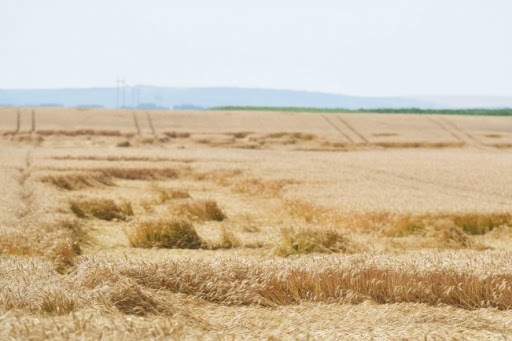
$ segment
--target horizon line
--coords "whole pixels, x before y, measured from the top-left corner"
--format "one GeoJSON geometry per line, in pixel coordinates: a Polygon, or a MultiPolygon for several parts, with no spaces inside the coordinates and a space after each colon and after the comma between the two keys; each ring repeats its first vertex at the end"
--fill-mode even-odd
{"type": "MultiPolygon", "coordinates": [[[[318,90],[302,90],[286,88],[250,87],[252,86],[170,86],[162,85],[140,84],[136,84],[134,85],[127,85],[124,87],[131,88],[142,87],[165,88],[181,90],[210,89],[229,89],[252,90],[282,91],[324,94],[331,95],[355,97],[374,98],[423,98],[434,97],[438,98],[443,97],[449,98],[458,97],[488,97],[497,98],[501,97],[508,98],[512,98],[512,94],[439,94],[426,93],[424,94],[412,94],[390,95],[359,95],[347,93],[341,93],[318,90]]],[[[29,88],[0,88],[0,91],[41,91],[64,90],[81,90],[104,89],[110,89],[115,90],[119,87],[113,86],[85,86],[83,87],[73,87],[29,88]]]]}

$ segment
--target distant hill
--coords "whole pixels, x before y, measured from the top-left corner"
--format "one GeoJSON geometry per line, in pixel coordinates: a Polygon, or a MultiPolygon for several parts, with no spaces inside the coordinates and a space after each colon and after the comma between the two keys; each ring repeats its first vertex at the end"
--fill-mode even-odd
{"type": "MultiPolygon", "coordinates": [[[[133,87],[125,88],[124,92],[117,92],[116,88],[78,88],[56,89],[4,90],[0,90],[0,105],[25,106],[50,106],[81,107],[102,107],[111,108],[120,107],[146,109],[193,109],[229,106],[303,107],[360,109],[391,108],[412,108],[429,109],[452,108],[487,107],[487,105],[479,106],[476,101],[469,98],[433,97],[416,98],[410,97],[362,97],[328,93],[301,91],[266,89],[216,87],[208,88],[180,88],[147,86],[139,85],[133,87]]],[[[499,98],[495,100],[481,100],[485,104],[490,104],[494,107],[512,106],[512,98],[499,98]]]]}
{"type": "MultiPolygon", "coordinates": [[[[435,103],[408,98],[361,97],[315,92],[263,89],[237,88],[180,88],[145,86],[136,86],[125,89],[124,94],[124,107],[134,108],[139,106],[143,109],[160,108],[206,108],[224,106],[267,106],[345,108],[349,109],[391,107],[403,108],[408,107],[430,108],[436,107],[435,103]]],[[[122,94],[120,93],[118,103],[116,88],[81,88],[79,89],[45,89],[23,90],[0,90],[0,105],[27,106],[45,106],[50,103],[60,106],[74,107],[99,106],[110,108],[123,106],[122,94]]]]}

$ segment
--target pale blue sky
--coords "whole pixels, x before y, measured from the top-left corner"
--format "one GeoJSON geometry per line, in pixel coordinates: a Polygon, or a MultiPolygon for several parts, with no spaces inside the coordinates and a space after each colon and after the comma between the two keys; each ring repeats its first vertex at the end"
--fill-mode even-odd
{"type": "Polygon", "coordinates": [[[187,87],[208,86],[228,86],[308,90],[370,96],[413,95],[512,95],[512,0],[310,0],[239,0],[140,0],[0,0],[0,88],[41,88],[115,86],[116,76],[124,76],[129,84],[140,84],[187,87]]]}

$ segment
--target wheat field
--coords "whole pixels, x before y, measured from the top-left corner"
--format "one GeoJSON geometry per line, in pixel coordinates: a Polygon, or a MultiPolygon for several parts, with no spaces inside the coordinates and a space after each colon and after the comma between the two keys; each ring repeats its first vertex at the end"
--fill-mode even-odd
{"type": "Polygon", "coordinates": [[[393,114],[335,114],[275,112],[169,111],[133,112],[128,110],[0,107],[0,339],[87,339],[120,340],[155,339],[389,340],[404,339],[433,340],[507,340],[512,336],[512,117],[495,117],[393,114]]]}

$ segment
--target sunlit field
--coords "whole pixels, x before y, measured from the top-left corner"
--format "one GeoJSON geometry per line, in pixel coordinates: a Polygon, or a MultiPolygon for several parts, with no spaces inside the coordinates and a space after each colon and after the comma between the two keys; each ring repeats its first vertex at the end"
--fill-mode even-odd
{"type": "Polygon", "coordinates": [[[100,109],[32,108],[0,108],[0,339],[224,339],[409,339],[432,340],[472,339],[505,340],[512,336],[512,117],[364,113],[356,114],[237,111],[131,111],[100,109]]]}

